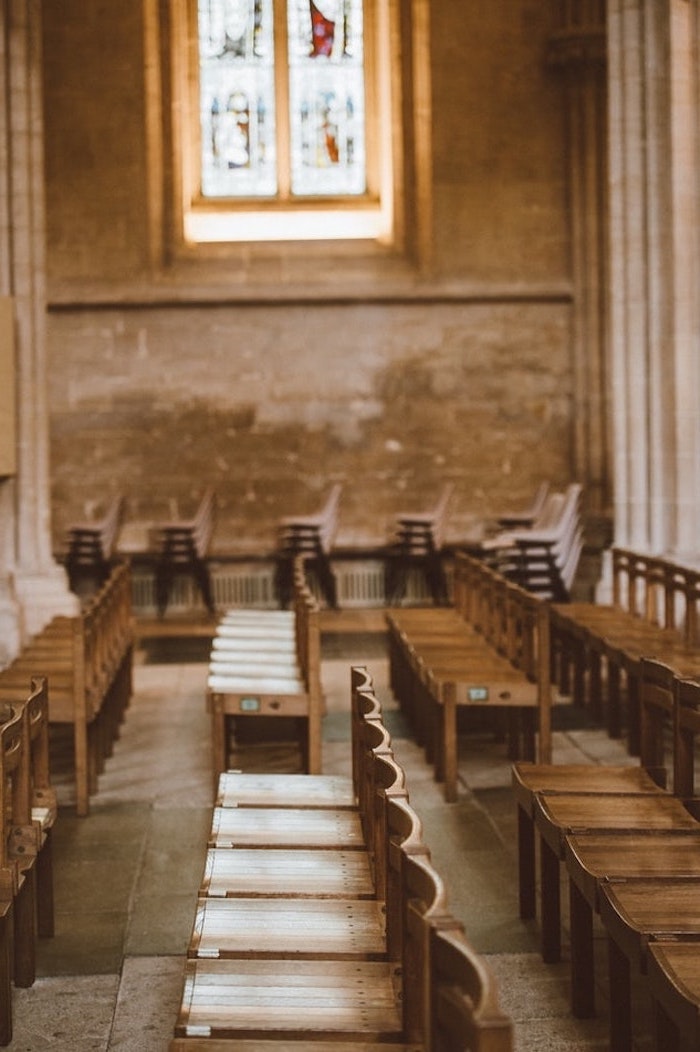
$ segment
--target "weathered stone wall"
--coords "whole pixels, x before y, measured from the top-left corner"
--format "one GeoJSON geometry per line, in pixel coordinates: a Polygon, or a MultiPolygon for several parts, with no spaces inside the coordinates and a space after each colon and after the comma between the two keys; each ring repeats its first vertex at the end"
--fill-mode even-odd
{"type": "MultiPolygon", "coordinates": [[[[148,251],[149,181],[141,4],[110,0],[43,0],[46,89],[50,376],[54,536],[58,544],[64,526],[121,488],[129,495],[129,518],[135,522],[190,509],[206,482],[214,484],[220,497],[216,545],[220,550],[267,551],[278,514],[315,508],[333,479],[345,482],[339,541],[355,545],[381,542],[393,510],[431,501],[444,478],[458,482],[450,533],[457,539],[471,537],[488,513],[527,498],[540,477],[563,485],[571,477],[572,387],[567,210],[564,182],[564,133],[558,84],[547,70],[543,56],[553,17],[544,0],[495,0],[477,6],[454,0],[431,5],[433,94],[433,249],[430,275],[382,289],[382,271],[373,263],[371,296],[363,300],[357,260],[327,267],[324,290],[302,305],[283,295],[265,304],[228,264],[159,274],[148,251]],[[114,307],[90,307],[97,286],[114,307]],[[158,306],[145,304],[158,281],[163,291],[158,306]],[[208,282],[217,284],[217,302],[206,306],[208,282]],[[236,302],[225,291],[232,273],[236,302]],[[354,290],[345,284],[351,266],[354,290]]],[[[295,269],[270,257],[263,263],[268,282],[295,269]]]]}
{"type": "Polygon", "coordinates": [[[219,498],[218,546],[249,551],[271,547],[273,520],[284,512],[314,510],[332,479],[345,482],[339,542],[368,545],[384,539],[386,519],[399,508],[431,503],[443,478],[457,481],[452,528],[456,536],[469,537],[482,517],[512,498],[526,500],[539,477],[567,481],[570,450],[570,380],[567,351],[567,309],[544,304],[414,306],[223,308],[62,313],[51,317],[54,342],[72,350],[55,374],[53,389],[53,476],[57,528],[71,515],[81,517],[95,499],[120,487],[129,495],[129,516],[136,520],[188,511],[206,483],[215,485],[219,498]]]}

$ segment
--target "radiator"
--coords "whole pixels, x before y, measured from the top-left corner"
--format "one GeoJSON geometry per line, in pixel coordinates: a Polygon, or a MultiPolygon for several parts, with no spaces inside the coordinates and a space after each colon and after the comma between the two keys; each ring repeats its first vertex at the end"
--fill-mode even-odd
{"type": "MultiPolygon", "coordinates": [[[[274,609],[277,605],[274,590],[274,569],[273,564],[213,563],[211,567],[211,581],[216,609],[236,607],[274,609]]],[[[382,607],[385,603],[384,578],[384,562],[378,559],[354,559],[332,563],[336,578],[338,603],[342,609],[382,607]]],[[[132,595],[134,613],[138,616],[152,616],[156,613],[154,573],[146,568],[134,568],[132,595]]],[[[191,578],[186,575],[179,575],[174,580],[167,610],[184,615],[200,610],[203,605],[197,589],[191,578]]],[[[409,572],[404,602],[417,604],[431,601],[422,573],[416,570],[409,572]]],[[[315,583],[311,577],[311,587],[316,591],[315,583]]]]}

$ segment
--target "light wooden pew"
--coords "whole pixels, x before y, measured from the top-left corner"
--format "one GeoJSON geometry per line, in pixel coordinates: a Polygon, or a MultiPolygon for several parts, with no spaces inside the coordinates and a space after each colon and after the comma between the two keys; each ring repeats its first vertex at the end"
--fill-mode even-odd
{"type": "Polygon", "coordinates": [[[365,669],[352,669],[352,778],[299,775],[222,774],[203,885],[186,969],[182,1003],[170,1052],[221,1052],[231,1049],[259,1052],[306,1049],[342,1052],[417,1052],[478,1049],[482,1052],[511,1052],[512,1025],[499,1009],[494,982],[484,962],[473,952],[458,921],[449,913],[444,885],[432,865],[419,818],[409,803],[403,772],[397,762],[365,669]],[[236,831],[229,841],[221,839],[221,811],[228,812],[236,831]],[[227,928],[226,917],[236,917],[235,924],[227,928]]]}
{"type": "Polygon", "coordinates": [[[680,675],[691,676],[700,670],[699,653],[700,571],[669,560],[619,547],[611,549],[613,602],[605,604],[594,602],[554,603],[551,608],[553,663],[556,679],[562,691],[572,692],[574,703],[588,708],[594,719],[606,725],[611,737],[620,737],[626,724],[628,747],[632,755],[639,752],[639,694],[640,660],[646,656],[653,656],[673,667],[680,675]]]}
{"type": "Polygon", "coordinates": [[[548,762],[551,758],[551,702],[548,603],[507,580],[480,560],[461,552],[455,559],[455,608],[390,610],[386,615],[389,632],[390,679],[392,690],[409,719],[419,744],[424,744],[427,759],[434,765],[436,779],[443,782],[446,801],[454,801],[457,795],[458,709],[480,708],[498,712],[508,719],[510,755],[548,762]]]}
{"type": "Polygon", "coordinates": [[[22,700],[32,676],[45,676],[49,682],[49,723],[72,726],[73,738],[77,814],[88,815],[90,795],[96,790],[98,775],[117,735],[132,693],[132,664],[134,635],[131,611],[131,573],[127,563],[122,562],[113,567],[109,577],[96,594],[87,599],[80,613],[72,617],[58,616],[24,646],[18,656],[0,674],[0,695],[7,700],[22,700]]]}
{"type": "MultiPolygon", "coordinates": [[[[651,946],[659,941],[699,937],[700,917],[697,906],[700,883],[700,826],[694,780],[695,742],[700,730],[700,683],[679,680],[668,667],[652,659],[642,660],[642,760],[649,766],[611,768],[562,765],[539,771],[541,790],[535,793],[535,778],[526,789],[534,803],[533,821],[540,834],[543,953],[546,960],[559,960],[559,867],[563,862],[569,878],[572,1011],[580,1018],[595,1012],[594,981],[593,916],[596,912],[609,937],[610,1047],[617,1052],[630,1052],[633,1047],[631,993],[631,973],[640,963],[645,970],[651,946]],[[673,770],[672,791],[664,789],[664,772],[673,770]],[[664,740],[672,741],[672,757],[663,748],[664,740]]],[[[677,1018],[682,1018],[681,1000],[670,964],[668,1003],[676,1006],[677,1018]]],[[[656,996],[665,998],[662,988],[665,956],[659,951],[655,963],[656,996]]],[[[526,765],[513,774],[519,809],[524,802],[526,765]]],[[[687,980],[692,962],[682,960],[687,980]]],[[[688,991],[687,1008],[695,996],[688,991]]]]}
{"type": "Polygon", "coordinates": [[[295,562],[293,611],[258,611],[232,610],[224,614],[216,630],[210,656],[207,685],[207,706],[212,719],[213,762],[215,783],[228,764],[228,743],[231,724],[246,717],[295,719],[299,730],[303,769],[310,774],[319,773],[321,766],[321,730],[323,711],[323,698],[320,674],[320,638],[319,607],[305,580],[303,559],[299,558],[295,562]]]}

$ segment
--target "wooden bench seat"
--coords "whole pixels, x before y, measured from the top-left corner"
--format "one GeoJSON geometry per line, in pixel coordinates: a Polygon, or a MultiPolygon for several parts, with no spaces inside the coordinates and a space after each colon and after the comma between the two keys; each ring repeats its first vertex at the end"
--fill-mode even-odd
{"type": "Polygon", "coordinates": [[[90,795],[96,790],[98,775],[117,735],[132,693],[132,670],[134,635],[131,607],[131,573],[127,562],[113,566],[109,577],[96,593],[87,598],[79,614],[73,617],[57,616],[40,632],[26,643],[15,660],[0,672],[0,693],[9,700],[22,700],[31,677],[43,676],[49,681],[49,720],[52,725],[66,725],[72,727],[75,777],[76,811],[81,816],[88,815],[90,795]]]}
{"type": "Polygon", "coordinates": [[[391,687],[435,771],[436,779],[443,782],[446,801],[455,801],[457,794],[458,709],[500,710],[508,720],[510,756],[538,757],[543,763],[551,759],[551,705],[548,610],[545,602],[510,582],[480,560],[460,552],[455,558],[455,609],[427,611],[400,610],[387,612],[391,687]]]}
{"type": "Polygon", "coordinates": [[[229,736],[236,720],[244,720],[248,717],[296,719],[298,726],[302,768],[309,774],[319,773],[321,763],[321,726],[323,711],[323,700],[320,676],[320,638],[319,607],[306,582],[303,559],[298,556],[294,569],[294,606],[292,611],[228,611],[217,626],[210,654],[207,683],[207,706],[212,718],[213,760],[215,784],[228,765],[228,748],[229,736]]]}

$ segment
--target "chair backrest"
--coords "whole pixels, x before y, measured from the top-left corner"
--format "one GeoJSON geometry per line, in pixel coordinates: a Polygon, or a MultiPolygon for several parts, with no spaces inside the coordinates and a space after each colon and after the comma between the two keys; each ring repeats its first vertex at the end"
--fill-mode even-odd
{"type": "Polygon", "coordinates": [[[495,978],[482,957],[476,953],[469,943],[463,930],[457,929],[442,930],[438,927],[431,926],[430,938],[431,1052],[510,1052],[514,1047],[513,1023],[502,1011],[499,1005],[495,978]]]}
{"type": "Polygon", "coordinates": [[[31,823],[31,814],[27,791],[26,766],[29,762],[26,736],[27,732],[22,703],[3,706],[0,717],[0,781],[0,880],[6,883],[8,874],[14,873],[15,865],[11,855],[11,841],[16,827],[24,827],[31,823]]]}
{"type": "Polygon", "coordinates": [[[669,666],[652,658],[642,658],[640,664],[640,763],[661,788],[666,788],[670,780],[668,776],[672,764],[666,760],[666,743],[669,739],[669,730],[674,727],[675,691],[675,673],[669,666]]]}
{"type": "MultiPolygon", "coordinates": [[[[674,764],[673,793],[688,803],[696,797],[695,782],[696,743],[700,734],[700,681],[678,678],[674,680],[674,764]]],[[[694,810],[698,810],[697,803],[694,810]]]]}

